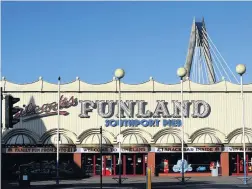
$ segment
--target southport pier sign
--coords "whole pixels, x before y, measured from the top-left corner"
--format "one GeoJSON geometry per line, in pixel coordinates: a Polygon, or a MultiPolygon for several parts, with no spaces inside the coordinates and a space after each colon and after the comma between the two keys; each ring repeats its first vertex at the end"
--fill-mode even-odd
{"type": "MultiPolygon", "coordinates": [[[[179,118],[181,117],[181,102],[177,100],[165,101],[167,100],[156,100],[156,104],[153,110],[148,109],[148,102],[141,100],[127,100],[125,101],[121,101],[120,105],[121,117],[121,126],[130,127],[136,127],[140,126],[147,127],[155,127],[161,125],[166,126],[181,127],[181,122],[179,118]]],[[[60,109],[59,113],[63,116],[67,116],[70,114],[67,110],[70,108],[79,107],[80,109],[79,118],[87,119],[91,117],[95,110],[99,116],[105,119],[104,125],[107,127],[115,127],[120,125],[118,119],[119,115],[118,108],[118,100],[98,100],[94,101],[88,100],[79,100],[73,96],[69,98],[65,97],[62,95],[60,99],[60,109]]],[[[30,103],[23,108],[17,113],[15,115],[16,118],[22,118],[22,121],[27,121],[43,117],[57,115],[58,111],[58,102],[50,102],[52,103],[47,103],[40,106],[36,104],[30,103]]],[[[210,105],[206,102],[202,100],[194,100],[190,101],[186,100],[183,103],[183,116],[186,118],[192,117],[193,118],[204,118],[209,116],[211,111],[210,105]]]]}

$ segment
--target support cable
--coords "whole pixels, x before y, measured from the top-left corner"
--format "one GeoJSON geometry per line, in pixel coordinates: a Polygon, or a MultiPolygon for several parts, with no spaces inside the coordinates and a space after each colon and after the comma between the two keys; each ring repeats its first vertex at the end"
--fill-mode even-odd
{"type": "MultiPolygon", "coordinates": [[[[221,70],[218,64],[218,62],[215,57],[215,56],[214,52],[212,57],[213,61],[213,65],[218,69],[216,69],[218,72],[216,72],[216,76],[218,73],[220,74],[220,79],[223,75],[224,77],[224,75],[221,70]]],[[[218,79],[219,81],[219,78],[218,79]]]]}
{"type": "MultiPolygon", "coordinates": [[[[212,51],[216,57],[218,61],[219,61],[221,66],[223,70],[230,82],[231,82],[231,80],[228,74],[225,69],[221,63],[220,59],[219,59],[214,50],[212,50],[212,51]]],[[[212,43],[209,43],[210,49],[212,47],[211,44],[212,43]]],[[[203,35],[205,35],[204,32],[203,35]]]]}
{"type": "Polygon", "coordinates": [[[204,28],[202,29],[208,34],[206,34],[208,38],[210,43],[212,43],[217,52],[220,56],[223,61],[226,65],[229,70],[235,79],[238,84],[239,82],[237,78],[234,74],[230,68],[221,54],[213,42],[209,35],[204,28]]]}

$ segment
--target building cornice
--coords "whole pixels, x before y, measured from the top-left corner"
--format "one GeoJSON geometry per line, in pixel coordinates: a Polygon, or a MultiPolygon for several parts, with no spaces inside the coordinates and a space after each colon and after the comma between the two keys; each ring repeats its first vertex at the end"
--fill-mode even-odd
{"type": "MultiPolygon", "coordinates": [[[[57,92],[58,88],[57,84],[47,82],[40,78],[40,79],[31,83],[21,84],[14,83],[4,79],[0,82],[3,89],[3,92],[57,92]]],[[[61,84],[61,91],[64,92],[118,92],[118,81],[113,79],[113,80],[106,83],[98,84],[90,84],[82,81],[78,79],[74,81],[67,83],[61,84]]],[[[180,92],[181,88],[180,83],[170,84],[165,84],[155,81],[152,77],[149,81],[137,84],[129,84],[121,82],[121,91],[124,92],[154,92],[152,93],[159,92],[180,92]]],[[[193,82],[187,79],[184,83],[184,92],[240,92],[240,85],[238,84],[231,83],[227,81],[223,81],[213,84],[200,84],[193,82]]],[[[252,92],[252,83],[243,85],[244,92],[252,92]]]]}

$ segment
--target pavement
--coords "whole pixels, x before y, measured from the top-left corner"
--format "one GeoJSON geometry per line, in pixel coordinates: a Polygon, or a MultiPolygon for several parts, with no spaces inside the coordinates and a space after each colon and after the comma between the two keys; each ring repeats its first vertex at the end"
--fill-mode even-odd
{"type": "MultiPolygon", "coordinates": [[[[197,187],[201,189],[213,189],[222,188],[226,189],[241,188],[252,188],[252,179],[248,181],[247,185],[244,185],[242,178],[231,176],[229,177],[190,177],[183,185],[178,177],[152,177],[152,189],[164,189],[187,188],[191,188],[195,189],[197,187]]],[[[91,189],[100,188],[100,177],[91,177],[91,178],[75,180],[61,180],[58,186],[55,181],[32,181],[31,184],[30,189],[49,189],[53,188],[66,189],[91,189]]],[[[128,177],[123,182],[121,186],[119,186],[117,181],[112,178],[114,177],[103,177],[102,182],[102,188],[107,189],[117,188],[128,189],[146,189],[146,177],[140,177],[134,176],[136,177],[128,177]]],[[[12,181],[13,182],[8,182],[4,185],[3,189],[19,189],[18,182],[12,181]]]]}

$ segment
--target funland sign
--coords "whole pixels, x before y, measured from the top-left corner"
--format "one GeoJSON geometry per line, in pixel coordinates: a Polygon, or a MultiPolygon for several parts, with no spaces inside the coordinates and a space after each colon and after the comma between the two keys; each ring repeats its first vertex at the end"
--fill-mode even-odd
{"type": "MultiPolygon", "coordinates": [[[[157,100],[155,108],[153,111],[147,109],[148,102],[141,100],[127,100],[121,102],[120,106],[122,122],[121,120],[121,126],[126,126],[133,127],[141,125],[145,127],[150,126],[159,126],[161,122],[160,118],[162,118],[162,126],[181,126],[181,123],[179,119],[175,119],[181,117],[181,113],[180,102],[176,100],[172,100],[168,102],[164,100],[157,100]]],[[[98,115],[105,119],[105,126],[107,127],[112,126],[110,127],[120,126],[117,119],[110,119],[114,117],[118,118],[118,108],[116,109],[119,101],[109,100],[98,100],[94,101],[88,100],[79,100],[73,96],[69,98],[67,98],[62,95],[60,99],[60,115],[66,116],[69,115],[68,108],[78,106],[76,105],[80,104],[80,111],[79,118],[89,118],[94,110],[96,110],[98,115]]],[[[58,111],[58,102],[50,102],[52,103],[47,103],[40,106],[30,103],[20,110],[14,117],[18,118],[22,117],[22,120],[25,121],[42,117],[57,115],[58,111]]],[[[207,117],[211,113],[211,109],[209,104],[202,100],[194,100],[190,101],[186,100],[183,103],[183,116],[187,118],[191,116],[191,117],[196,118],[203,118],[207,117]],[[192,105],[192,112],[190,112],[191,107],[192,105]]]]}

